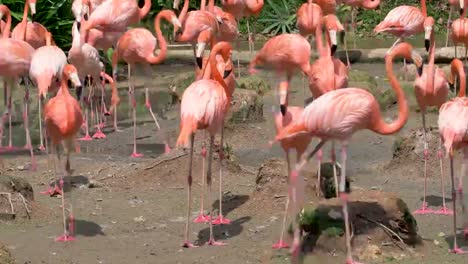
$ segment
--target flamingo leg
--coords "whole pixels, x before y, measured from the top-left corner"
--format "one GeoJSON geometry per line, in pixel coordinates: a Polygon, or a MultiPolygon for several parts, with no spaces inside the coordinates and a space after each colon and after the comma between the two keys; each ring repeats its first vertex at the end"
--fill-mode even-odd
{"type": "Polygon", "coordinates": [[[332,141],[331,150],[331,159],[333,168],[333,172],[335,187],[336,197],[339,197],[339,189],[337,173],[337,166],[335,150],[335,141],[332,141]]]}
{"type": "MultiPolygon", "coordinates": [[[[208,154],[208,161],[207,176],[207,180],[209,196],[211,199],[212,195],[212,159],[214,140],[214,135],[210,135],[210,142],[208,154]]],[[[213,233],[213,225],[212,216],[209,221],[210,234],[208,243],[206,244],[213,246],[221,246],[226,245],[225,243],[217,241],[215,241],[213,233]]],[[[213,214],[213,210],[211,206],[210,209],[210,216],[214,215],[213,214]]]]}
{"type": "Polygon", "coordinates": [[[10,88],[8,91],[8,110],[9,128],[9,138],[8,149],[13,149],[12,136],[12,95],[11,97],[12,89],[14,87],[10,86],[10,88]]]}
{"type": "Polygon", "coordinates": [[[460,205],[462,209],[462,213],[463,219],[465,219],[463,226],[464,230],[464,235],[466,239],[468,236],[468,220],[466,217],[465,212],[466,214],[466,209],[464,201],[463,188],[463,178],[466,172],[466,168],[468,163],[468,148],[465,147],[463,150],[463,158],[462,162],[461,171],[459,179],[458,186],[457,190],[459,194],[459,197],[460,205]]]}
{"type": "Polygon", "coordinates": [[[435,212],[436,214],[445,215],[452,215],[453,213],[453,211],[446,207],[445,194],[444,171],[443,173],[443,161],[442,142],[440,137],[439,136],[439,141],[438,154],[440,166],[441,179],[442,199],[442,208],[435,212]]]}
{"type": "Polygon", "coordinates": [[[426,200],[427,192],[427,162],[429,153],[428,152],[428,145],[426,129],[425,112],[424,110],[421,110],[422,116],[423,129],[424,147],[424,190],[423,203],[421,208],[413,212],[415,214],[422,214],[420,215],[434,213],[434,211],[433,210],[428,208],[426,200]]]}
{"type": "Polygon", "coordinates": [[[182,246],[184,247],[191,248],[196,247],[191,243],[189,242],[190,224],[191,202],[191,191],[193,179],[192,177],[192,173],[193,151],[195,137],[195,134],[192,134],[191,136],[189,160],[189,167],[187,179],[188,188],[187,189],[187,203],[186,222],[186,226],[184,236],[184,242],[182,246]]]}
{"type": "Polygon", "coordinates": [[[35,171],[36,171],[37,167],[32,146],[29,128],[29,120],[28,116],[29,108],[29,81],[26,77],[25,79],[26,87],[24,101],[23,106],[24,112],[23,114],[24,124],[26,135],[26,143],[25,148],[29,150],[30,154],[31,162],[30,170],[35,171]]]}
{"type": "Polygon", "coordinates": [[[102,112],[102,104],[100,108],[99,105],[96,101],[95,114],[96,116],[97,130],[93,136],[92,137],[96,139],[102,139],[106,138],[106,135],[102,132],[101,125],[104,122],[101,122],[101,118],[103,117],[102,112]],[[101,109],[101,113],[99,113],[99,109],[101,109]]]}
{"type": "Polygon", "coordinates": [[[248,34],[248,38],[249,52],[249,56],[252,57],[253,53],[253,37],[250,31],[249,19],[247,18],[246,22],[248,34]]]}
{"type": "Polygon", "coordinates": [[[132,65],[128,64],[128,69],[129,89],[129,99],[131,102],[132,108],[133,128],[133,152],[130,157],[136,158],[143,157],[143,154],[137,152],[136,135],[136,103],[135,94],[132,77],[131,72],[131,66],[132,65]]]}
{"type": "Polygon", "coordinates": [[[353,6],[352,8],[351,13],[351,27],[353,38],[353,49],[356,49],[356,24],[355,22],[356,10],[353,6]]]}
{"type": "Polygon", "coordinates": [[[317,157],[318,163],[317,180],[316,193],[317,197],[320,197],[321,191],[321,177],[322,179],[321,172],[321,167],[323,156],[323,152],[320,148],[320,150],[318,150],[317,157]]]}
{"type": "Polygon", "coordinates": [[[219,216],[211,222],[215,225],[223,224],[226,225],[231,223],[231,220],[224,218],[223,214],[222,205],[222,183],[223,173],[222,169],[224,157],[224,123],[221,129],[220,149],[219,152],[219,216]]]}
{"type": "Polygon", "coordinates": [[[452,192],[453,214],[453,238],[454,236],[453,249],[449,252],[457,254],[461,254],[468,253],[459,248],[457,241],[457,225],[456,198],[456,193],[454,177],[453,153],[450,153],[450,170],[451,180],[452,192]]]}
{"type": "MultiPolygon", "coordinates": [[[[277,243],[273,244],[272,248],[276,249],[289,248],[289,246],[285,243],[283,239],[284,237],[284,232],[286,228],[286,223],[289,207],[290,198],[289,195],[287,197],[282,225],[279,241],[277,243]]],[[[287,164],[288,176],[288,182],[289,180],[289,175],[291,171],[290,160],[289,151],[285,151],[287,164]]]]}
{"type": "Polygon", "coordinates": [[[205,215],[204,207],[205,187],[206,186],[205,179],[205,174],[206,154],[206,132],[207,131],[203,130],[202,139],[202,146],[201,150],[202,162],[202,171],[201,175],[202,181],[202,188],[200,200],[201,200],[200,211],[199,215],[194,219],[195,224],[196,223],[206,223],[210,220],[211,216],[205,215]]]}
{"type": "Polygon", "coordinates": [[[44,145],[43,144],[44,140],[42,124],[42,108],[43,100],[42,96],[39,96],[38,101],[38,109],[39,125],[40,139],[40,143],[39,150],[44,151],[45,149],[44,145]]]}
{"type": "Polygon", "coordinates": [[[114,131],[117,132],[121,132],[123,131],[119,129],[117,125],[117,119],[118,121],[117,115],[118,111],[117,113],[117,106],[115,106],[113,110],[114,114],[113,112],[113,121],[114,119],[113,123],[114,131]]]}
{"type": "Polygon", "coordinates": [[[149,112],[152,118],[153,119],[158,130],[161,130],[161,128],[153,111],[151,105],[149,97],[149,92],[148,88],[145,88],[145,105],[149,112]]]}
{"type": "Polygon", "coordinates": [[[450,6],[450,9],[448,18],[446,28],[447,26],[446,31],[447,29],[446,34],[445,48],[446,47],[448,47],[449,37],[450,30],[451,18],[453,10],[453,6],[450,6]]]}
{"type": "MultiPolygon", "coordinates": [[[[86,96],[82,96],[80,99],[81,104],[85,111],[84,123],[85,127],[85,136],[77,140],[84,141],[91,141],[92,139],[92,138],[89,134],[89,116],[88,103],[84,101],[86,96]]],[[[86,100],[89,102],[90,98],[89,95],[86,100]]],[[[90,86],[88,82],[88,89],[90,89],[90,86]]]]}

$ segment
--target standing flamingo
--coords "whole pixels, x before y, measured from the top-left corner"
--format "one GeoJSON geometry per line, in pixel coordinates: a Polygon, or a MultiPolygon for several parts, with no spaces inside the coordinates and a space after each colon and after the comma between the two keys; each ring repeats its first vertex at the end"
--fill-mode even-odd
{"type": "Polygon", "coordinates": [[[462,13],[461,17],[452,22],[451,29],[451,37],[453,42],[455,46],[455,57],[457,57],[457,44],[460,43],[464,44],[465,48],[465,63],[468,59],[467,57],[468,49],[468,20],[465,16],[466,11],[464,8],[464,1],[462,4],[462,0],[460,0],[461,11],[462,13]]]}
{"type": "MultiPolygon", "coordinates": [[[[458,75],[460,82],[460,90],[458,96],[445,103],[441,107],[438,122],[440,137],[444,144],[447,153],[450,159],[450,169],[452,196],[453,208],[453,235],[454,239],[452,253],[461,254],[468,253],[459,247],[457,241],[457,214],[456,209],[457,191],[455,188],[453,159],[454,153],[461,149],[463,153],[463,158],[461,171],[459,179],[458,191],[460,195],[458,198],[461,204],[463,216],[465,213],[465,209],[462,185],[463,177],[466,172],[466,167],[468,163],[468,100],[466,97],[466,76],[464,70],[463,64],[459,59],[454,59],[451,64],[452,77],[451,80],[454,80],[454,74],[458,75]]],[[[464,234],[466,238],[468,235],[468,222],[464,221],[464,234]]]]}
{"type": "Polygon", "coordinates": [[[40,141],[40,150],[45,150],[43,143],[42,120],[42,113],[41,115],[43,101],[46,97],[49,89],[55,90],[56,86],[56,79],[61,79],[63,67],[67,64],[67,58],[64,52],[58,47],[52,45],[52,36],[50,32],[46,32],[46,45],[39,48],[34,52],[31,61],[31,65],[29,71],[29,75],[34,83],[37,85],[39,94],[39,100],[38,113],[39,119],[40,141]]]}
{"type": "MultiPolygon", "coordinates": [[[[70,95],[67,84],[69,80],[77,87],[81,85],[78,75],[77,69],[72,65],[68,64],[64,67],[59,90],[56,96],[50,99],[44,107],[44,118],[47,134],[50,138],[52,142],[52,149],[55,149],[59,163],[60,161],[59,143],[63,143],[66,154],[66,162],[65,169],[68,175],[71,176],[70,159],[70,152],[75,145],[75,137],[83,122],[83,116],[78,101],[70,95]]],[[[60,241],[65,242],[74,240],[73,233],[73,225],[74,219],[72,207],[70,205],[69,224],[69,228],[67,228],[67,224],[65,212],[65,203],[64,192],[62,191],[61,199],[62,199],[62,211],[64,232],[62,236],[57,237],[54,241],[60,241]]],[[[63,189],[63,175],[62,173],[59,182],[61,191],[63,189]]],[[[57,179],[56,169],[54,174],[57,179]]]]}
{"type": "MultiPolygon", "coordinates": [[[[11,99],[12,89],[17,86],[17,81],[19,78],[27,75],[29,70],[34,48],[25,41],[9,38],[11,26],[11,13],[7,6],[3,5],[0,5],[0,14],[6,17],[7,22],[2,33],[2,37],[0,40],[0,76],[5,77],[7,85],[4,87],[6,94],[5,99],[7,100],[7,104],[9,123],[9,142],[7,150],[13,149],[12,138],[12,127],[11,123],[12,111],[12,103],[11,99]]],[[[28,112],[29,90],[26,86],[25,96],[23,106],[23,117],[26,136],[26,145],[25,147],[29,149],[31,158],[31,169],[35,170],[37,166],[35,160],[30,137],[28,117],[27,112],[28,112]]],[[[3,135],[3,127],[4,119],[2,116],[1,120],[0,139],[3,135]]]]}
{"type": "Polygon", "coordinates": [[[297,11],[297,20],[296,25],[298,29],[300,34],[304,37],[315,34],[316,30],[316,27],[321,26],[321,21],[323,14],[321,7],[315,3],[312,4],[313,0],[308,0],[307,3],[302,4],[297,11]]]}
{"type": "Polygon", "coordinates": [[[280,74],[286,73],[286,80],[282,80],[279,86],[280,100],[280,108],[282,115],[286,114],[288,102],[288,90],[289,84],[295,71],[299,68],[306,76],[309,72],[310,68],[310,60],[311,48],[309,43],[303,36],[296,34],[283,34],[270,38],[258,52],[255,57],[250,63],[249,67],[249,71],[252,75],[257,72],[255,66],[260,65],[264,65],[272,67],[280,74]]]}
{"type": "Polygon", "coordinates": [[[36,13],[36,0],[25,0],[25,4],[23,16],[22,21],[16,25],[11,34],[11,38],[22,40],[27,42],[35,49],[46,45],[46,34],[47,30],[44,26],[39,23],[35,22],[27,22],[28,12],[28,8],[30,8],[33,19],[36,13]]]}
{"type": "MultiPolygon", "coordinates": [[[[196,131],[203,129],[208,131],[210,135],[210,143],[208,155],[208,160],[207,181],[209,193],[211,198],[211,167],[214,139],[215,135],[221,131],[223,126],[226,110],[229,106],[231,100],[230,89],[219,72],[216,66],[216,55],[220,54],[226,63],[230,58],[232,48],[230,44],[226,42],[218,42],[212,49],[210,55],[210,62],[211,72],[213,79],[205,78],[194,82],[186,89],[183,95],[181,105],[181,130],[177,142],[177,146],[186,146],[190,140],[189,172],[188,175],[187,212],[187,216],[183,247],[193,247],[189,240],[190,226],[191,200],[192,170],[192,162],[194,141],[196,131]]],[[[209,220],[210,226],[210,237],[208,243],[210,245],[224,245],[224,243],[215,241],[213,235],[211,216],[209,220]]],[[[224,76],[230,75],[230,72],[224,72],[224,76]]],[[[210,214],[212,216],[212,209],[210,214]]]]}
{"type": "MultiPolygon", "coordinates": [[[[280,141],[281,146],[285,152],[287,164],[288,179],[291,171],[290,156],[290,150],[295,149],[296,151],[296,163],[299,163],[300,159],[310,143],[312,137],[308,134],[304,133],[293,138],[285,138],[280,141]]],[[[302,107],[298,107],[292,106],[287,109],[286,115],[279,114],[279,113],[275,115],[276,132],[279,133],[287,126],[300,118],[304,110],[302,107]]],[[[271,246],[276,249],[286,248],[290,247],[283,241],[286,224],[287,214],[289,207],[290,199],[289,194],[286,203],[284,216],[279,241],[271,246]]]]}
{"type": "MultiPolygon", "coordinates": [[[[431,17],[427,17],[424,23],[426,48],[429,52],[429,65],[423,70],[422,75],[417,77],[414,83],[416,99],[421,110],[422,118],[424,141],[424,190],[423,203],[422,207],[414,212],[416,214],[422,214],[435,213],[430,209],[428,209],[426,201],[427,175],[428,143],[426,133],[426,123],[425,119],[426,107],[431,106],[437,106],[438,108],[447,101],[447,99],[449,88],[444,72],[435,65],[435,45],[434,26],[435,20],[431,17]]],[[[442,149],[441,142],[439,142],[439,147],[438,154],[440,165],[442,185],[443,203],[443,208],[436,212],[439,214],[450,214],[454,213],[445,206],[445,202],[444,179],[442,169],[442,149]]]]}
{"type": "MultiPolygon", "coordinates": [[[[172,10],[162,10],[156,17],[154,21],[156,33],[156,39],[154,36],[149,30],[142,28],[136,28],[128,30],[119,40],[116,48],[112,56],[112,64],[114,76],[117,74],[117,64],[119,59],[123,59],[128,65],[129,95],[132,104],[133,114],[133,150],[132,157],[141,157],[144,155],[137,152],[136,137],[136,103],[133,83],[131,77],[131,70],[137,63],[144,64],[148,70],[148,64],[159,64],[166,58],[167,48],[167,43],[162,34],[160,27],[161,19],[164,19],[176,26],[180,27],[181,23],[172,10]],[[156,47],[157,41],[159,41],[160,51],[156,57],[154,54],[154,50],[156,47]]],[[[158,128],[160,127],[154,115],[153,118],[158,128]]]]}
{"type": "MultiPolygon", "coordinates": [[[[379,103],[368,91],[357,88],[340,89],[328,92],[317,99],[307,106],[299,119],[285,128],[276,136],[276,141],[295,136],[301,133],[308,133],[312,136],[319,137],[321,140],[311,153],[299,163],[291,173],[292,191],[293,195],[292,202],[295,214],[299,211],[303,204],[304,186],[301,171],[309,159],[329,140],[338,140],[342,142],[342,173],[340,183],[340,197],[343,203],[343,214],[345,221],[345,228],[347,252],[346,264],[356,264],[352,257],[351,238],[348,215],[348,199],[345,190],[346,175],[347,145],[353,134],[358,130],[367,129],[383,135],[389,135],[398,132],[405,124],[408,118],[409,110],[404,93],[393,72],[393,59],[398,56],[402,56],[409,60],[413,60],[418,67],[422,67],[422,58],[413,50],[411,45],[404,43],[400,43],[389,52],[386,57],[386,66],[387,74],[393,89],[396,93],[399,106],[399,114],[397,120],[390,124],[385,123],[380,111],[379,103]]],[[[297,226],[294,234],[293,251],[296,258],[299,251],[299,230],[297,226]]]]}
{"type": "Polygon", "coordinates": [[[449,46],[448,45],[449,36],[451,25],[451,20],[452,14],[454,9],[459,10],[460,10],[461,18],[464,18],[464,6],[468,4],[468,0],[448,0],[450,7],[449,16],[447,22],[447,29],[445,47],[449,46]]]}

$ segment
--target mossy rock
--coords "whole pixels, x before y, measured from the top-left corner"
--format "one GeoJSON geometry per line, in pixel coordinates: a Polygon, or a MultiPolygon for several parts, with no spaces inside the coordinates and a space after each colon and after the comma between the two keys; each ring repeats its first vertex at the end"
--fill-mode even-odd
{"type": "Polygon", "coordinates": [[[237,88],[255,91],[260,95],[264,95],[267,92],[271,90],[271,87],[268,82],[264,80],[264,79],[257,76],[246,76],[237,79],[237,88]]]}
{"type": "Polygon", "coordinates": [[[3,264],[15,264],[16,262],[12,256],[10,252],[7,247],[1,244],[0,245],[0,263],[3,264]]]}
{"type": "Polygon", "coordinates": [[[232,99],[230,110],[228,114],[227,120],[234,123],[239,122],[254,122],[263,120],[263,98],[256,92],[251,90],[241,89],[235,89],[232,99]]]}
{"type": "Polygon", "coordinates": [[[25,179],[17,177],[5,175],[1,175],[0,178],[0,192],[4,193],[9,194],[9,196],[2,194],[0,197],[0,220],[30,219],[31,215],[30,214],[33,208],[32,203],[34,199],[33,188],[25,179]],[[25,203],[28,205],[28,211],[25,206],[25,203]],[[23,198],[24,196],[25,202],[23,202],[23,198]]]}

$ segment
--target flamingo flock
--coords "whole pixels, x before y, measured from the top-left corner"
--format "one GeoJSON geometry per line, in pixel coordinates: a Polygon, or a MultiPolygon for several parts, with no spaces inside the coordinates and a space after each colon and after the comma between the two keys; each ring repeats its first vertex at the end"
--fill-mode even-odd
{"type": "MultiPolygon", "coordinates": [[[[76,18],[70,30],[73,39],[70,50],[66,53],[55,45],[52,34],[38,22],[28,21],[28,15],[34,18],[36,11],[36,0],[25,0],[23,18],[12,31],[12,11],[5,5],[0,5],[0,75],[3,79],[6,98],[0,129],[0,149],[7,151],[15,149],[12,143],[12,91],[18,87],[21,78],[24,82],[23,122],[26,133],[26,148],[30,153],[32,171],[37,168],[28,124],[29,94],[32,86],[37,87],[40,151],[55,152],[60,163],[61,159],[59,145],[63,146],[66,156],[65,173],[55,172],[55,184],[43,193],[52,196],[60,194],[62,203],[63,234],[55,239],[61,242],[74,241],[74,216],[71,204],[67,207],[63,186],[64,174],[71,176],[70,153],[79,150],[79,141],[90,141],[107,138],[102,129],[106,116],[113,115],[113,130],[118,133],[117,111],[120,101],[116,84],[119,61],[127,64],[129,98],[132,109],[133,133],[133,146],[132,159],[144,156],[137,150],[136,135],[137,128],[134,71],[137,64],[143,65],[148,74],[152,72],[150,65],[162,64],[170,48],[161,30],[163,20],[173,26],[174,41],[192,44],[196,80],[186,88],[182,97],[180,111],[180,132],[177,139],[177,147],[188,148],[186,220],[182,246],[189,248],[199,247],[191,242],[191,223],[208,223],[210,232],[208,246],[222,246],[227,244],[213,238],[213,225],[228,225],[232,222],[223,215],[222,203],[224,122],[230,107],[236,84],[232,55],[233,45],[239,38],[239,19],[258,16],[264,6],[263,0],[222,0],[219,8],[213,0],[202,0],[200,8],[189,12],[189,0],[185,0],[178,16],[173,10],[161,10],[154,18],[155,34],[146,28],[138,27],[129,29],[147,16],[153,1],[145,0],[141,9],[136,0],[74,0],[71,11],[76,18]],[[194,145],[196,134],[201,134],[203,168],[200,213],[195,219],[191,219],[194,145]],[[210,199],[214,199],[212,190],[214,141],[219,134],[221,145],[219,152],[219,214],[215,217],[211,208],[206,215],[204,208],[205,187],[210,199]],[[98,52],[113,48],[112,61],[112,73],[107,74],[98,52]],[[8,146],[2,145],[4,123],[9,120],[8,146]],[[105,82],[111,86],[111,105],[107,107],[105,101],[105,82]],[[208,151],[204,145],[208,134],[208,151]],[[70,93],[70,88],[75,89],[75,96],[70,93]],[[209,56],[204,55],[209,47],[209,56]],[[89,133],[95,127],[94,135],[89,133]]],[[[392,122],[385,121],[376,98],[365,89],[348,86],[349,58],[346,64],[334,56],[337,49],[337,34],[344,33],[345,29],[336,14],[337,5],[344,4],[353,7],[352,22],[355,28],[355,8],[376,9],[381,0],[309,0],[297,10],[297,26],[299,33],[282,34],[271,38],[258,50],[248,66],[249,74],[257,74],[259,65],[274,70],[281,80],[277,84],[279,110],[274,116],[276,135],[274,142],[279,142],[285,154],[288,172],[289,190],[278,242],[273,244],[274,249],[290,248],[293,263],[297,262],[300,251],[301,233],[298,225],[294,225],[292,245],[285,243],[285,231],[288,217],[292,219],[302,210],[305,203],[305,185],[302,169],[317,154],[318,164],[317,196],[320,196],[322,149],[326,142],[330,142],[336,194],[342,202],[342,212],[345,225],[346,249],[346,264],[354,264],[349,216],[348,195],[345,191],[348,145],[355,132],[366,129],[381,135],[391,135],[400,131],[406,124],[409,116],[409,109],[405,93],[393,71],[394,61],[398,58],[414,63],[418,69],[414,84],[414,92],[421,111],[424,142],[424,201],[415,214],[453,215],[454,236],[453,253],[465,253],[457,244],[457,195],[463,196],[462,181],[468,161],[468,100],[466,96],[466,76],[463,62],[455,58],[451,63],[451,73],[448,77],[435,64],[435,19],[427,14],[426,0],[421,0],[421,7],[402,5],[390,11],[382,22],[375,27],[374,33],[388,33],[398,37],[385,56],[385,71],[398,103],[398,117],[392,122]],[[439,210],[430,209],[426,203],[429,150],[426,129],[426,107],[437,107],[440,113],[438,121],[440,136],[437,154],[440,164],[443,205],[439,210]],[[304,107],[289,105],[290,84],[294,76],[298,72],[307,78],[312,102],[304,107]],[[445,187],[443,167],[444,148],[450,160],[450,173],[453,208],[448,208],[445,202],[445,187]],[[418,52],[403,39],[424,32],[424,43],[429,59],[426,65],[418,52]],[[453,156],[459,149],[463,154],[463,167],[456,188],[454,173],[453,156]],[[453,84],[458,77],[460,84],[458,96],[449,100],[449,84],[453,84]],[[341,145],[341,162],[336,161],[335,142],[341,145]],[[296,150],[296,163],[291,163],[290,150],[296,150]],[[311,150],[306,151],[314,138],[320,140],[311,150]],[[311,63],[311,56],[314,52],[319,56],[311,63]],[[315,41],[313,48],[309,41],[309,36],[315,41]],[[337,175],[337,168],[341,169],[340,180],[337,175]]],[[[453,42],[468,45],[468,20],[465,16],[467,0],[449,1],[451,9],[460,9],[460,17],[451,23],[452,11],[448,22],[453,42]]],[[[159,123],[151,108],[147,87],[145,93],[145,105],[159,130],[159,123]]],[[[249,51],[254,52],[254,41],[247,21],[249,51]]],[[[179,10],[180,0],[174,0],[173,8],[179,10]]],[[[468,226],[464,225],[464,233],[468,236],[468,226]]],[[[166,152],[171,151],[166,141],[166,152]]],[[[463,199],[459,199],[464,210],[463,199]]]]}

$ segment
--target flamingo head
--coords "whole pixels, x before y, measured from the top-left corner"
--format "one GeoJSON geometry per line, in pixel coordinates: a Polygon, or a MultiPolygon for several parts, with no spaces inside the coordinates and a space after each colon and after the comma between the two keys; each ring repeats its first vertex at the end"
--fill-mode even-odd
{"type": "Polygon", "coordinates": [[[424,20],[425,42],[425,45],[426,51],[429,51],[432,36],[434,32],[434,27],[435,21],[433,17],[429,16],[424,20]]]}
{"type": "Polygon", "coordinates": [[[63,71],[63,78],[67,80],[71,81],[75,88],[79,88],[82,86],[80,81],[76,67],[70,64],[68,64],[64,66],[63,71]]]}
{"type": "Polygon", "coordinates": [[[36,13],[36,0],[29,0],[29,6],[31,14],[32,20],[34,20],[36,13]]]}
{"type": "Polygon", "coordinates": [[[398,44],[392,49],[391,49],[387,55],[386,60],[391,60],[395,57],[402,57],[406,59],[408,61],[412,62],[416,65],[419,77],[420,76],[421,76],[423,69],[423,59],[419,53],[415,50],[413,48],[410,44],[405,42],[402,42],[398,44]]]}
{"type": "Polygon", "coordinates": [[[344,32],[344,27],[336,16],[332,14],[328,14],[330,15],[325,16],[322,21],[325,27],[328,32],[329,40],[330,38],[331,50],[331,55],[333,56],[337,49],[337,32],[344,32]]]}
{"type": "Polygon", "coordinates": [[[365,9],[376,9],[379,5],[380,4],[380,0],[366,0],[362,1],[362,2],[360,6],[361,7],[365,9]]]}
{"type": "Polygon", "coordinates": [[[464,12],[464,4],[465,0],[461,0],[459,1],[460,7],[460,14],[461,16],[464,12]]]}
{"type": "Polygon", "coordinates": [[[178,10],[179,9],[180,1],[181,0],[174,0],[173,6],[173,10],[174,9],[178,10]]]}
{"type": "Polygon", "coordinates": [[[10,12],[9,8],[5,5],[0,5],[0,20],[2,20],[4,16],[10,14],[10,12]]]}

